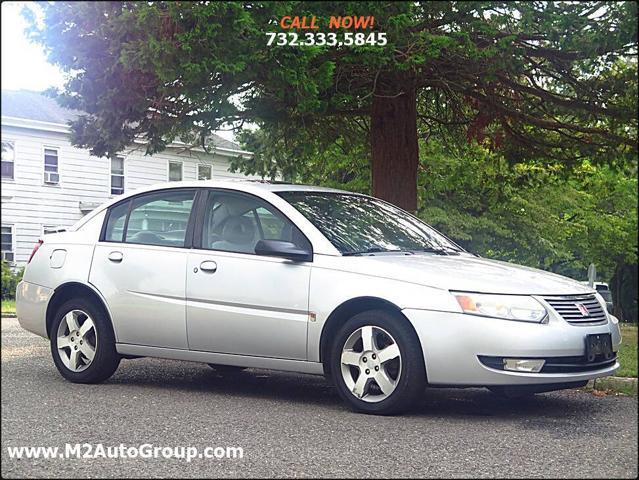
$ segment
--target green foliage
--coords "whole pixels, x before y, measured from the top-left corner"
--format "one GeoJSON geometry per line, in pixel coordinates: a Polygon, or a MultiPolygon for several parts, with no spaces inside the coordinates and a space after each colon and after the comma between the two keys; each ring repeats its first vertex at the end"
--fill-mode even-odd
{"type": "MultiPolygon", "coordinates": [[[[624,320],[637,321],[637,182],[636,165],[619,170],[606,165],[595,166],[586,160],[569,172],[562,165],[545,162],[529,162],[512,165],[502,156],[476,143],[444,147],[444,142],[432,138],[421,145],[421,162],[418,181],[419,202],[418,216],[469,250],[484,256],[539,268],[586,281],[588,264],[595,262],[599,280],[610,282],[616,276],[623,275],[619,282],[611,283],[617,306],[616,314],[624,320]]],[[[357,148],[345,153],[334,148],[317,152],[316,163],[305,163],[289,180],[305,183],[340,187],[369,194],[369,172],[366,155],[357,157],[357,148]]],[[[257,138],[265,134],[259,131],[250,135],[257,138]]]]}
{"type": "Polygon", "coordinates": [[[273,128],[242,132],[239,138],[245,149],[256,153],[250,160],[238,158],[231,163],[231,169],[270,178],[279,176],[289,181],[302,181],[306,183],[345,188],[350,190],[367,192],[370,188],[370,158],[367,143],[367,124],[355,121],[341,121],[329,126],[321,135],[312,128],[291,132],[273,128]]]}
{"type": "Polygon", "coordinates": [[[46,47],[50,59],[70,75],[60,99],[67,106],[88,112],[72,124],[72,141],[97,156],[117,154],[139,136],[147,139],[147,153],[161,152],[176,137],[192,145],[205,144],[207,134],[225,124],[255,123],[260,129],[241,134],[244,147],[256,153],[252,159],[236,159],[231,167],[249,173],[369,192],[370,188],[371,106],[374,98],[415,92],[420,146],[419,215],[475,252],[583,278],[588,263],[595,262],[602,278],[619,278],[617,291],[628,285],[629,267],[637,262],[637,2],[315,2],[54,2],[43,4],[44,17],[41,25],[32,17],[31,36],[46,47]],[[280,32],[277,22],[283,15],[316,15],[323,32],[329,15],[374,15],[376,31],[388,33],[387,47],[267,47],[265,32],[280,32]]]}
{"type": "Polygon", "coordinates": [[[567,177],[559,166],[530,163],[511,166],[501,157],[477,145],[470,145],[455,154],[445,152],[442,146],[433,141],[423,147],[423,164],[419,185],[423,185],[420,216],[476,253],[532,266],[583,279],[589,263],[595,262],[601,278],[610,279],[618,263],[637,263],[637,173],[617,171],[606,166],[594,167],[586,160],[567,177]]]}
{"type": "Polygon", "coordinates": [[[16,312],[15,301],[14,299],[8,300],[4,300],[4,298],[1,302],[1,310],[0,310],[3,316],[8,315],[15,315],[16,312]]]}
{"type": "MultiPolygon", "coordinates": [[[[482,139],[487,137],[513,164],[529,158],[579,164],[583,156],[597,162],[632,158],[636,152],[637,83],[636,78],[637,11],[635,2],[329,2],[290,1],[279,2],[43,2],[44,17],[41,23],[30,17],[32,37],[47,48],[50,60],[70,74],[61,99],[66,105],[89,113],[72,124],[73,142],[99,155],[113,156],[140,135],[148,139],[147,153],[162,151],[176,136],[192,144],[205,143],[206,134],[223,124],[255,123],[264,131],[262,156],[284,142],[290,151],[300,149],[297,161],[312,161],[317,150],[303,144],[312,131],[313,143],[327,145],[337,128],[355,119],[364,125],[370,116],[372,99],[380,95],[399,95],[413,89],[419,97],[420,136],[427,137],[436,131],[482,139]],[[376,30],[388,34],[387,46],[334,47],[322,46],[267,46],[265,32],[281,32],[277,21],[284,15],[315,15],[324,33],[331,15],[374,15],[376,30]]],[[[273,153],[269,158],[236,165],[241,168],[269,174],[276,171],[288,176],[292,160],[273,153]]],[[[346,145],[369,135],[348,127],[338,136],[346,145]]]]}
{"type": "Polygon", "coordinates": [[[3,260],[1,263],[1,300],[14,299],[17,285],[21,281],[24,271],[24,269],[15,270],[11,269],[7,262],[3,260]]]}

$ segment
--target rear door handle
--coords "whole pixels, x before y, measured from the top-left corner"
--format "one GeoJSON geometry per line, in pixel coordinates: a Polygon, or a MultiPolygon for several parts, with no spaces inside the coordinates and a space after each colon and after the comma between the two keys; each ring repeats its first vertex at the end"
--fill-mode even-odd
{"type": "Polygon", "coordinates": [[[217,266],[216,262],[208,260],[209,261],[203,261],[200,265],[200,269],[205,272],[210,273],[215,273],[217,269],[217,266]]]}
{"type": "Polygon", "coordinates": [[[113,251],[109,253],[108,258],[111,261],[117,263],[121,262],[123,260],[123,256],[122,252],[117,251],[113,251]]]}

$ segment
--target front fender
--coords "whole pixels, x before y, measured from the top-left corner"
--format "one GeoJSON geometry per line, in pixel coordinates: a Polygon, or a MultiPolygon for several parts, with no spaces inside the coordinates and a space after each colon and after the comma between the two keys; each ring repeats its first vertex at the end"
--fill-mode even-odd
{"type": "Polygon", "coordinates": [[[461,313],[460,308],[454,298],[447,290],[429,287],[413,283],[343,271],[314,265],[312,271],[310,284],[309,305],[310,318],[308,332],[308,361],[320,362],[320,343],[323,330],[330,315],[339,307],[350,300],[362,297],[374,298],[395,306],[400,310],[410,308],[424,310],[455,312],[461,313]]]}

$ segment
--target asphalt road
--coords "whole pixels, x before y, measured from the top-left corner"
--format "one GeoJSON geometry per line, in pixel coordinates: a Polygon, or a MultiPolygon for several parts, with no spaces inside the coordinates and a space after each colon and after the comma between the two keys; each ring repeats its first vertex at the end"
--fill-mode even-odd
{"type": "Polygon", "coordinates": [[[637,400],[626,397],[598,397],[579,391],[544,394],[523,402],[500,401],[483,389],[429,389],[413,413],[399,417],[378,417],[355,414],[345,409],[333,388],[320,377],[255,370],[222,377],[204,364],[149,359],[127,360],[107,383],[100,385],[74,385],[63,380],[53,366],[46,341],[21,330],[14,319],[2,319],[2,425],[2,477],[265,477],[278,476],[415,477],[637,477],[637,400]],[[156,446],[242,447],[243,459],[195,459],[190,462],[173,459],[94,459],[10,460],[7,447],[30,446],[61,446],[85,442],[107,446],[152,444],[156,446]]]}

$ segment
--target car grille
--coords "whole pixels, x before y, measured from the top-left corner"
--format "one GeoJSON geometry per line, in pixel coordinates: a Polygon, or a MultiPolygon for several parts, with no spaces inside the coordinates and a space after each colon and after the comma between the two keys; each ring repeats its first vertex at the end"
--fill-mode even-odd
{"type": "Polygon", "coordinates": [[[607,322],[607,316],[601,305],[594,295],[574,295],[570,296],[564,296],[542,297],[564,320],[573,325],[592,325],[601,324],[607,322]]]}

